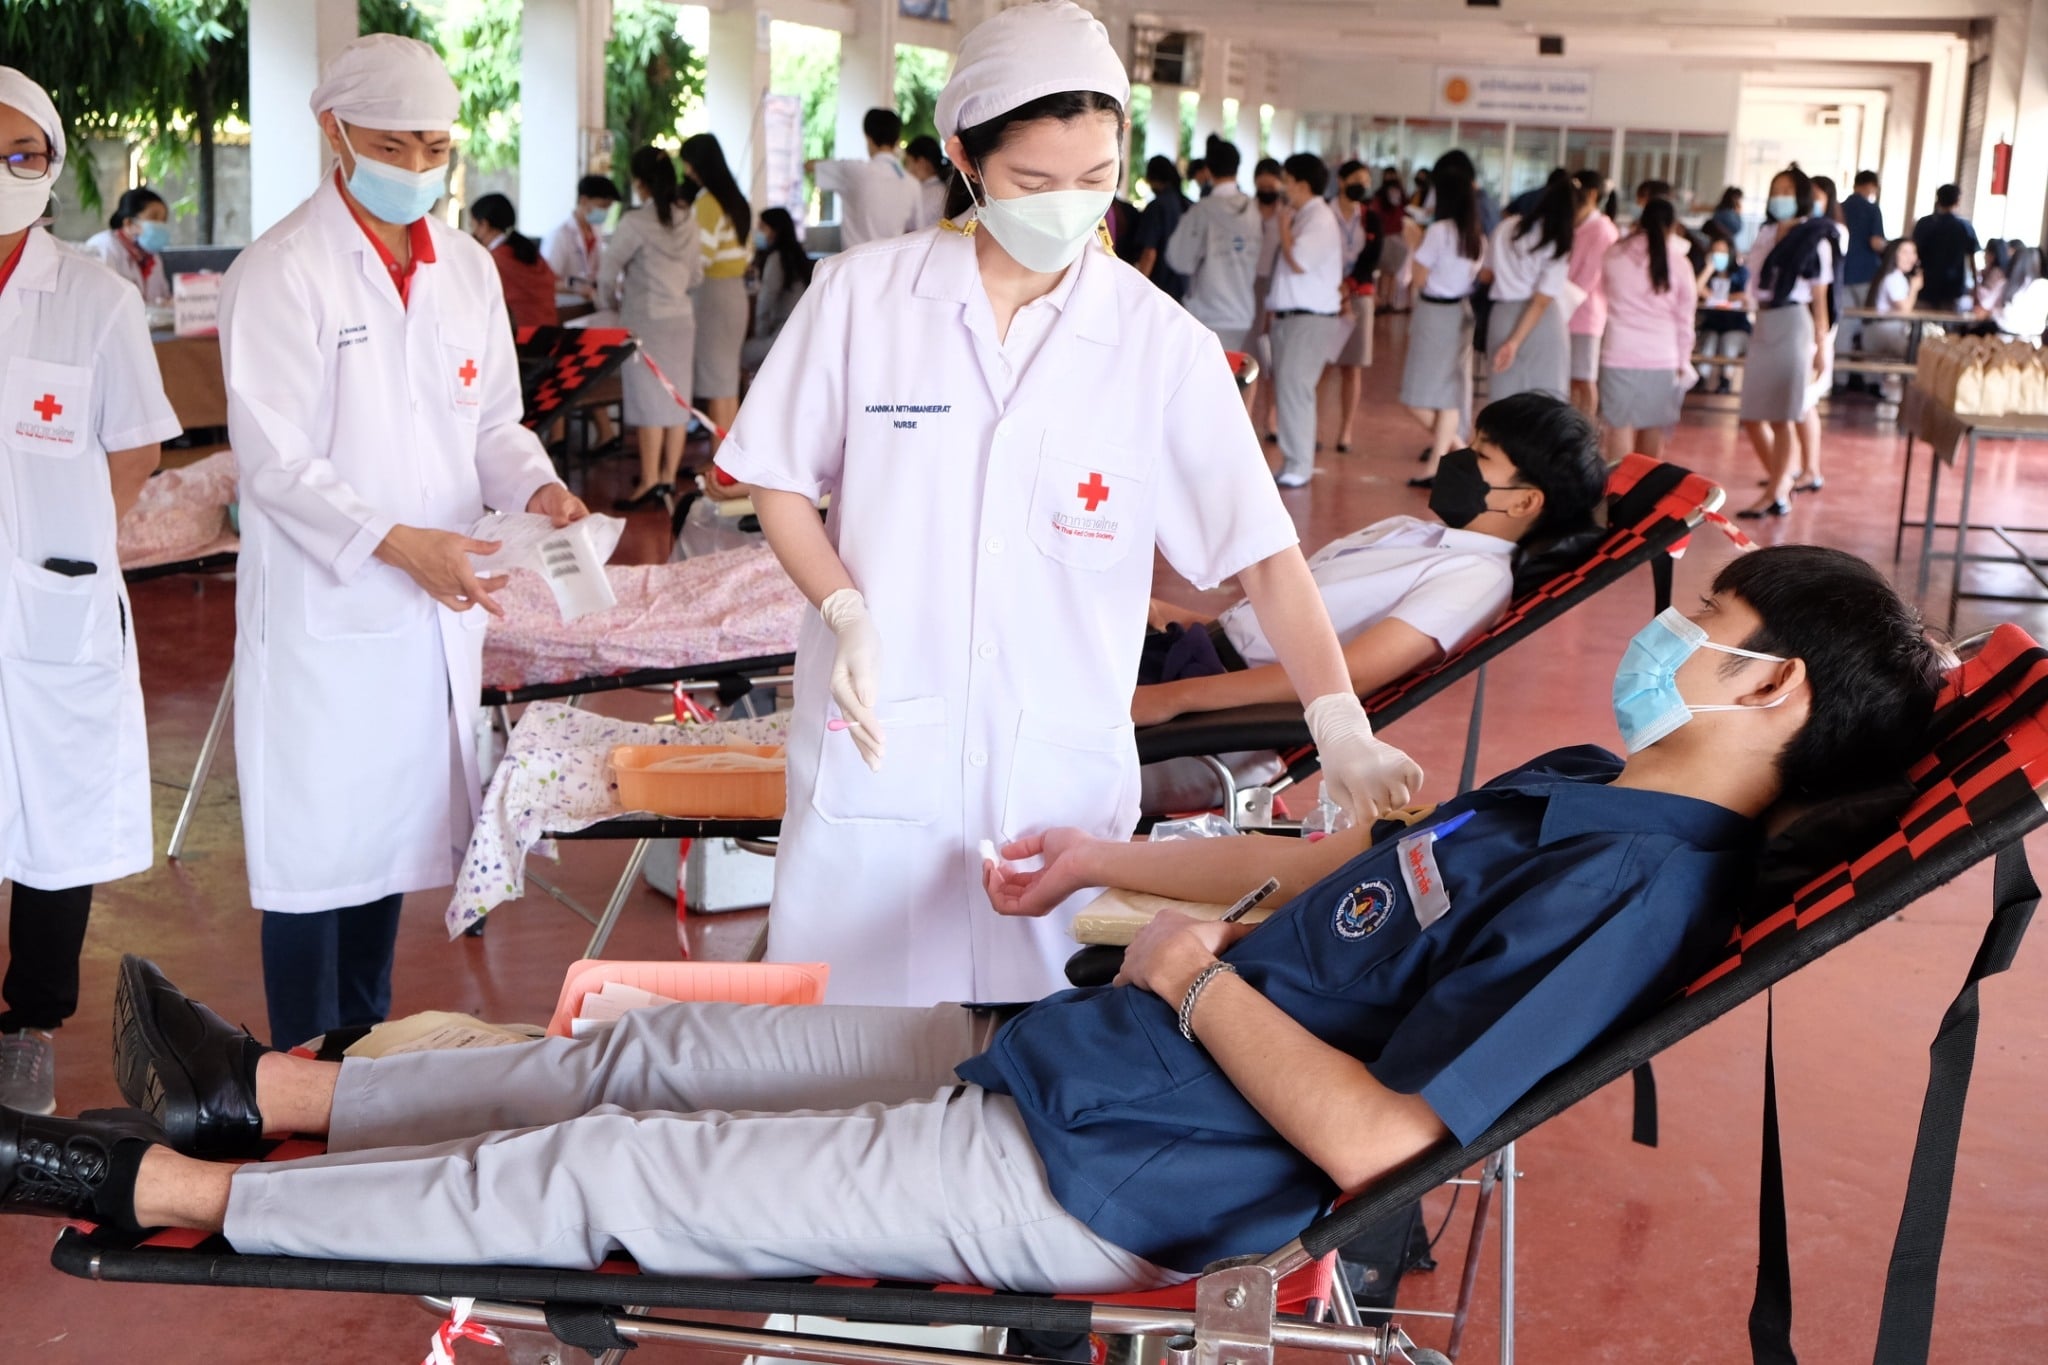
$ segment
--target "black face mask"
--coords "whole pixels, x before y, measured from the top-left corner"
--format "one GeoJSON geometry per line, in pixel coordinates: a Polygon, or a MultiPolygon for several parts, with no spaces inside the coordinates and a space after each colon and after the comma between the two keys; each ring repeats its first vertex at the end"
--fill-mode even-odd
{"type": "Polygon", "coordinates": [[[1369,192],[1366,186],[1358,184],[1346,185],[1344,192],[1345,196],[1349,201],[1361,203],[1366,202],[1369,197],[1369,192]]]}
{"type": "Polygon", "coordinates": [[[1430,492],[1428,504],[1430,511],[1451,528],[1462,529],[1488,508],[1487,497],[1496,487],[1487,483],[1479,467],[1480,455],[1475,449],[1466,448],[1446,454],[1438,466],[1430,492]]]}
{"type": "Polygon", "coordinates": [[[1263,205],[1276,205],[1280,199],[1280,193],[1276,190],[1260,190],[1256,192],[1256,200],[1263,205]]]}

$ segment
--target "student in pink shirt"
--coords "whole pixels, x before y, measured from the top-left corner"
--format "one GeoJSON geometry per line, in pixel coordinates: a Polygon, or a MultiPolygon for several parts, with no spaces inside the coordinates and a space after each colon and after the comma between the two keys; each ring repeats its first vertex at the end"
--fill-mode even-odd
{"type": "Polygon", "coordinates": [[[1668,199],[1653,198],[1643,209],[1632,232],[1609,249],[1602,263],[1608,313],[1599,375],[1599,405],[1609,427],[1609,458],[1614,461],[1634,451],[1660,456],[1665,430],[1678,422],[1683,395],[1694,379],[1690,361],[1693,347],[1696,294],[1685,235],[1675,230],[1675,211],[1668,199]]]}
{"type": "Polygon", "coordinates": [[[1578,193],[1577,215],[1567,278],[1587,295],[1570,318],[1570,401],[1589,417],[1597,414],[1601,339],[1607,323],[1607,307],[1603,279],[1603,265],[1607,252],[1619,238],[1619,228],[1598,206],[1608,190],[1603,173],[1589,168],[1578,171],[1572,178],[1578,193]]]}

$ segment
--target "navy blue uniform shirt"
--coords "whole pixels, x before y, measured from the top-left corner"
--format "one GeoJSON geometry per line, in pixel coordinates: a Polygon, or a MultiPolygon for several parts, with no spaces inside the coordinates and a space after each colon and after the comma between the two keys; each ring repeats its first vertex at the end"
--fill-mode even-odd
{"type": "MultiPolygon", "coordinates": [[[[1475,1138],[1531,1087],[1621,1020],[1654,1008],[1725,948],[1740,894],[1754,873],[1754,825],[1737,813],[1687,796],[1609,787],[1622,763],[1603,749],[1560,749],[1437,808],[1424,830],[1471,811],[1470,818],[1432,846],[1448,905],[1425,929],[1400,864],[1403,838],[1387,838],[1293,901],[1224,953],[1246,981],[1322,1041],[1362,1061],[1382,1085],[1423,1098],[1461,1142],[1475,1138]]],[[[1270,1252],[1295,1236],[1338,1194],[1331,1181],[1259,1116],[1206,1052],[1177,1033],[1177,1004],[1132,987],[1068,991],[1038,1003],[1003,1027],[987,1052],[960,1065],[961,1078],[1015,1098],[1059,1203],[1105,1239],[1163,1266],[1191,1273],[1224,1256],[1270,1252]]]]}
{"type": "Polygon", "coordinates": [[[1879,253],[1869,245],[1871,238],[1884,236],[1883,214],[1880,206],[1857,193],[1841,201],[1842,215],[1849,232],[1849,247],[1844,259],[1844,281],[1849,284],[1867,284],[1875,278],[1880,261],[1879,253]]]}

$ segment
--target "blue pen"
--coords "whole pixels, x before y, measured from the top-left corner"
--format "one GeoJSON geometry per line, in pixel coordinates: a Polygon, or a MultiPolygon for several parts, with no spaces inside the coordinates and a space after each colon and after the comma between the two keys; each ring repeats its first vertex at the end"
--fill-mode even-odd
{"type": "Polygon", "coordinates": [[[1471,809],[1467,809],[1428,829],[1433,838],[1440,841],[1448,837],[1471,819],[1477,811],[1471,809]]]}

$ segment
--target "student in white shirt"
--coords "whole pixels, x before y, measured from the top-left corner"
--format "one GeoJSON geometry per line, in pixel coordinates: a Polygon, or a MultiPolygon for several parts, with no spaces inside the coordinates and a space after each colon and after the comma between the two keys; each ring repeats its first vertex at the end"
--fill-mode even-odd
{"type": "Polygon", "coordinates": [[[1261,378],[1249,396],[1255,429],[1261,432],[1266,444],[1276,444],[1278,439],[1275,418],[1274,387],[1271,377],[1272,356],[1266,304],[1274,266],[1279,254],[1278,219],[1285,206],[1282,188],[1283,169],[1279,161],[1269,157],[1258,160],[1254,173],[1254,197],[1262,222],[1254,285],[1257,308],[1252,328],[1251,350],[1261,369],[1261,378]]]}
{"type": "Polygon", "coordinates": [[[944,215],[949,169],[937,139],[928,134],[912,139],[905,150],[904,167],[918,183],[920,202],[914,230],[922,230],[936,225],[944,215]]]}
{"type": "Polygon", "coordinates": [[[1329,183],[1329,170],[1319,157],[1299,152],[1282,163],[1284,202],[1278,215],[1279,247],[1267,301],[1272,350],[1272,366],[1283,466],[1275,478],[1284,489],[1305,486],[1313,476],[1317,422],[1317,387],[1338,335],[1343,281],[1343,239],[1335,214],[1322,197],[1329,183]]]}
{"type": "MultiPolygon", "coordinates": [[[[1333,542],[1308,560],[1343,646],[1354,690],[1364,696],[1445,656],[1497,622],[1512,597],[1516,549],[1583,530],[1605,489],[1606,475],[1596,424],[1563,400],[1529,391],[1493,402],[1477,416],[1473,448],[1447,454],[1429,500],[1434,519],[1394,516],[1333,542]]],[[[1289,699],[1294,694],[1248,603],[1237,603],[1213,621],[1156,601],[1132,713],[1137,725],[1157,724],[1180,715],[1289,699]]]]}
{"type": "Polygon", "coordinates": [[[1427,488],[1442,457],[1454,447],[1469,418],[1472,393],[1473,314],[1469,300],[1489,255],[1472,183],[1450,169],[1432,179],[1433,219],[1410,263],[1413,304],[1400,398],[1433,439],[1423,457],[1429,469],[1410,485],[1427,488]]]}
{"type": "Polygon", "coordinates": [[[571,217],[554,228],[542,245],[541,256],[554,272],[562,292],[578,294],[587,300],[594,300],[602,261],[603,239],[600,231],[622,197],[616,183],[605,175],[586,175],[578,182],[576,208],[571,217]]]}
{"type": "Polygon", "coordinates": [[[1256,274],[1263,226],[1258,205],[1236,183],[1241,160],[1235,145],[1219,140],[1212,145],[1207,163],[1216,180],[1212,192],[1188,208],[1166,245],[1165,258],[1168,268],[1189,278],[1182,302],[1190,314],[1216,334],[1225,352],[1245,351],[1256,313],[1256,274]]]}
{"type": "Polygon", "coordinates": [[[1492,234],[1488,270],[1491,278],[1488,346],[1491,370],[1489,395],[1497,399],[1532,390],[1568,398],[1571,366],[1567,295],[1571,286],[1568,277],[1579,197],[1571,176],[1561,169],[1552,172],[1539,199],[1526,214],[1507,213],[1492,234]]]}
{"type": "Polygon", "coordinates": [[[903,120],[889,109],[870,109],[863,118],[863,130],[869,156],[864,160],[813,161],[806,164],[820,190],[835,191],[840,197],[840,233],[842,250],[850,250],[871,241],[894,238],[919,229],[925,200],[921,182],[906,170],[897,153],[903,120]]]}
{"type": "MultiPolygon", "coordinates": [[[[1882,253],[1877,273],[1868,288],[1869,307],[1882,314],[1911,312],[1917,302],[1921,284],[1917,246],[1909,236],[1891,241],[1882,253]]],[[[1905,321],[1865,320],[1861,332],[1863,349],[1871,356],[1903,360],[1909,348],[1911,327],[1905,321]]],[[[1902,399],[1903,381],[1899,376],[1885,376],[1880,384],[1884,401],[1896,404],[1902,399]]]]}

